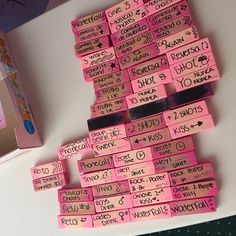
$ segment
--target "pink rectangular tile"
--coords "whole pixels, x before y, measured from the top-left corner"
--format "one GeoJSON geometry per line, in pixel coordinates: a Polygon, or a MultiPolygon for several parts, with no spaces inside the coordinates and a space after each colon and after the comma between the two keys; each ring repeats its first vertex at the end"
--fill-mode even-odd
{"type": "Polygon", "coordinates": [[[215,127],[213,120],[211,115],[209,114],[210,115],[203,116],[193,119],[183,122],[169,126],[169,129],[172,139],[174,139],[190,135],[198,133],[215,127]]]}
{"type": "Polygon", "coordinates": [[[89,202],[74,202],[60,203],[60,214],[63,215],[90,215],[95,214],[95,210],[94,203],[93,201],[89,202]]]}
{"type": "Polygon", "coordinates": [[[0,129],[2,129],[6,127],[7,127],[7,125],[4,113],[1,101],[0,102],[0,129]]]}
{"type": "Polygon", "coordinates": [[[87,228],[91,228],[93,227],[92,216],[88,215],[73,216],[69,216],[59,215],[58,218],[58,224],[59,228],[64,229],[74,229],[87,228]]]}

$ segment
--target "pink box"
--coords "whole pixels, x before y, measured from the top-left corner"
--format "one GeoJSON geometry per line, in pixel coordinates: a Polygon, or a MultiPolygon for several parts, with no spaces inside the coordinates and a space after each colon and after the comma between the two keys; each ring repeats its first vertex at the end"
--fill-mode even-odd
{"type": "Polygon", "coordinates": [[[72,189],[59,189],[58,192],[58,201],[61,202],[77,202],[92,201],[93,199],[92,189],[90,188],[76,188],[72,189]]]}
{"type": "Polygon", "coordinates": [[[159,173],[161,174],[156,174],[143,177],[136,178],[128,180],[130,188],[130,190],[132,193],[137,192],[150,190],[163,188],[164,187],[169,187],[170,185],[169,176],[168,178],[168,173],[159,173]]]}
{"type": "Polygon", "coordinates": [[[93,227],[92,216],[88,215],[72,216],[67,216],[59,215],[58,218],[58,224],[59,228],[64,229],[72,229],[87,228],[91,228],[93,227]]]}
{"type": "Polygon", "coordinates": [[[128,12],[113,20],[109,21],[109,26],[112,33],[114,33],[127,27],[147,17],[147,10],[143,5],[133,10],[128,12]]]}
{"type": "Polygon", "coordinates": [[[83,139],[73,143],[68,144],[64,146],[58,148],[57,150],[57,154],[59,158],[59,160],[62,160],[67,159],[73,157],[78,157],[83,155],[87,153],[92,151],[92,147],[89,138],[85,138],[83,139]]]}
{"type": "Polygon", "coordinates": [[[200,132],[205,131],[214,127],[215,127],[213,120],[211,114],[193,119],[180,123],[169,126],[169,129],[172,139],[174,139],[190,135],[195,134],[200,132]]]}
{"type": "Polygon", "coordinates": [[[217,66],[210,66],[210,67],[199,70],[186,75],[181,77],[176,78],[174,81],[175,87],[178,92],[183,90],[192,88],[198,86],[215,81],[220,80],[220,76],[217,66]]]}
{"type": "Polygon", "coordinates": [[[172,193],[175,200],[182,200],[187,199],[200,198],[213,196],[217,196],[218,194],[217,186],[215,181],[204,181],[206,182],[201,182],[189,184],[178,186],[172,187],[172,193]]]}
{"type": "Polygon", "coordinates": [[[147,221],[154,220],[170,218],[171,217],[171,213],[170,209],[169,204],[160,204],[156,205],[149,206],[134,208],[129,210],[132,223],[133,222],[147,221]]]}
{"type": "Polygon", "coordinates": [[[148,24],[146,20],[147,19],[144,19],[127,27],[112,34],[111,33],[111,38],[114,46],[132,38],[140,34],[148,31],[149,29],[148,24]]]}
{"type": "Polygon", "coordinates": [[[114,182],[117,180],[116,177],[115,171],[114,169],[110,169],[108,170],[104,170],[96,172],[94,172],[86,174],[80,175],[80,179],[81,185],[83,188],[101,184],[114,182]]]}
{"type": "Polygon", "coordinates": [[[216,205],[213,197],[209,197],[211,198],[203,198],[190,200],[186,200],[177,202],[171,202],[170,205],[171,212],[172,216],[180,216],[185,215],[200,214],[204,213],[215,212],[216,210],[216,205]]]}
{"type": "Polygon", "coordinates": [[[117,72],[120,70],[118,60],[116,59],[103,63],[96,66],[93,66],[89,68],[83,70],[83,72],[84,78],[86,82],[91,82],[92,80],[102,76],[105,75],[117,72]]]}
{"type": "Polygon", "coordinates": [[[130,193],[129,185],[127,181],[120,181],[116,182],[107,184],[93,186],[92,188],[94,199],[102,198],[107,197],[109,197],[117,195],[126,194],[130,193]]]}
{"type": "Polygon", "coordinates": [[[115,167],[119,167],[129,165],[153,160],[151,150],[148,146],[148,148],[139,149],[137,150],[133,150],[128,152],[124,152],[117,154],[112,155],[115,166],[115,167]]]}
{"type": "Polygon", "coordinates": [[[93,145],[95,144],[104,142],[114,140],[123,138],[127,137],[125,126],[124,124],[120,124],[122,125],[118,125],[110,127],[109,127],[102,129],[91,131],[89,133],[90,140],[93,145]]]}
{"type": "Polygon", "coordinates": [[[151,117],[146,117],[142,119],[129,123],[125,124],[127,135],[129,137],[145,133],[160,129],[165,128],[166,126],[162,113],[158,115],[150,116],[151,117]]]}
{"type": "Polygon", "coordinates": [[[173,156],[167,157],[160,159],[155,160],[154,163],[155,168],[156,172],[157,173],[166,171],[170,171],[178,169],[185,168],[191,166],[197,165],[197,162],[196,157],[194,152],[186,152],[188,153],[184,153],[173,156]]]}
{"type": "Polygon", "coordinates": [[[199,165],[182,169],[181,170],[171,171],[169,174],[170,181],[172,186],[185,184],[190,182],[194,182],[202,180],[207,179],[214,177],[214,171],[210,163],[205,163],[199,165]]]}
{"type": "Polygon", "coordinates": [[[124,223],[128,223],[131,221],[130,218],[129,211],[126,209],[122,210],[103,213],[97,214],[92,216],[94,227],[98,227],[114,225],[124,223]]]}
{"type": "Polygon", "coordinates": [[[155,174],[155,172],[154,165],[152,161],[148,161],[150,162],[147,162],[135,164],[128,166],[120,167],[115,169],[117,180],[124,180],[133,178],[138,177],[147,176],[145,175],[155,174]]]}
{"type": "Polygon", "coordinates": [[[118,98],[113,100],[101,103],[90,106],[91,114],[92,118],[102,116],[118,112],[125,111],[128,109],[127,106],[126,99],[124,98],[118,98]]]}
{"type": "Polygon", "coordinates": [[[41,191],[50,189],[62,186],[67,184],[68,182],[68,177],[66,173],[60,173],[62,174],[58,174],[45,177],[33,180],[34,191],[41,191]]]}
{"type": "Polygon", "coordinates": [[[60,203],[60,213],[63,215],[88,215],[95,214],[95,210],[94,203],[93,201],[89,202],[74,202],[60,203]]]}
{"type": "Polygon", "coordinates": [[[94,88],[96,91],[102,89],[108,88],[108,87],[123,83],[129,81],[129,75],[127,70],[122,70],[124,71],[119,71],[115,73],[109,74],[102,77],[97,78],[93,80],[93,84],[94,88]]]}
{"type": "Polygon", "coordinates": [[[171,140],[170,132],[169,132],[168,128],[164,128],[162,129],[156,130],[151,132],[131,137],[130,138],[130,142],[133,149],[136,149],[145,147],[158,144],[161,143],[171,140]]]}
{"type": "Polygon", "coordinates": [[[195,150],[195,145],[194,147],[193,141],[191,136],[189,136],[187,137],[171,141],[156,145],[151,147],[152,151],[153,158],[156,159],[163,158],[169,156],[187,152],[195,150]]]}
{"type": "Polygon", "coordinates": [[[131,80],[132,80],[144,77],[144,76],[152,74],[168,68],[169,67],[168,62],[166,55],[163,55],[156,58],[140,64],[129,68],[128,71],[131,80]]]}
{"type": "Polygon", "coordinates": [[[153,102],[167,97],[167,95],[164,84],[159,86],[155,87],[154,87],[150,89],[144,90],[134,94],[127,96],[126,95],[126,100],[128,108],[130,109],[136,107],[153,102]]]}
{"type": "Polygon", "coordinates": [[[131,195],[122,195],[118,196],[115,196],[106,198],[98,199],[94,200],[95,208],[97,213],[103,212],[120,210],[125,209],[132,208],[133,206],[131,198],[131,195]]]}
{"type": "Polygon", "coordinates": [[[2,129],[6,127],[7,127],[7,125],[4,112],[3,109],[3,107],[1,101],[0,102],[0,129],[2,129]]]}
{"type": "Polygon", "coordinates": [[[209,114],[209,112],[205,101],[201,101],[189,105],[172,110],[164,113],[164,117],[165,121],[168,126],[174,124],[186,121],[192,119],[209,114]]]}
{"type": "Polygon", "coordinates": [[[86,173],[103,170],[107,169],[111,169],[114,168],[114,164],[111,156],[103,156],[103,157],[84,159],[80,160],[77,162],[78,168],[80,173],[86,173]]]}
{"type": "Polygon", "coordinates": [[[156,43],[153,43],[143,48],[137,50],[126,55],[121,57],[118,59],[119,63],[121,69],[126,69],[133,66],[143,62],[151,59],[157,56],[159,51],[159,50],[156,45],[156,43]]]}
{"type": "Polygon", "coordinates": [[[173,82],[171,73],[169,69],[165,69],[158,72],[148,75],[145,76],[141,78],[131,81],[133,90],[135,93],[140,91],[145,90],[158,86],[167,84],[173,82]]]}

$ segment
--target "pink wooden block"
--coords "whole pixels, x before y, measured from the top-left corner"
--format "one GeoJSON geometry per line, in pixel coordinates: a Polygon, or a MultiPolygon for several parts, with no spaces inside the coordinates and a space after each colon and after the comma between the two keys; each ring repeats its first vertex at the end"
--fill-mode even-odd
{"type": "Polygon", "coordinates": [[[111,156],[104,156],[102,157],[85,159],[79,160],[77,164],[78,164],[78,168],[80,173],[86,173],[103,170],[108,169],[112,169],[114,166],[114,164],[111,156]]]}
{"type": "Polygon", "coordinates": [[[7,127],[7,125],[4,113],[1,101],[0,102],[0,129],[2,129],[6,127],[7,127]]]}
{"type": "Polygon", "coordinates": [[[116,196],[114,195],[129,194],[130,192],[129,185],[127,181],[119,181],[117,182],[93,186],[92,188],[94,199],[97,199],[107,197],[116,196]]]}
{"type": "Polygon", "coordinates": [[[89,138],[85,138],[83,139],[73,143],[68,144],[64,146],[58,148],[57,150],[57,154],[59,158],[59,160],[62,160],[67,159],[73,157],[78,157],[82,155],[92,151],[92,147],[89,138]]]}
{"type": "Polygon", "coordinates": [[[178,92],[183,90],[192,88],[198,86],[215,81],[220,80],[220,76],[217,66],[210,66],[210,67],[199,70],[186,75],[181,77],[179,77],[174,80],[175,87],[178,92]]]}
{"type": "Polygon", "coordinates": [[[131,80],[132,80],[144,77],[144,76],[152,74],[168,68],[169,67],[168,62],[166,55],[163,55],[156,58],[140,64],[129,68],[128,71],[131,80]]]}
{"type": "Polygon", "coordinates": [[[117,178],[117,180],[124,180],[133,178],[138,177],[146,176],[147,175],[154,174],[155,172],[154,165],[152,161],[148,161],[150,162],[147,162],[135,164],[128,166],[120,167],[115,169],[117,178]]]}
{"type": "Polygon", "coordinates": [[[178,186],[172,187],[172,193],[175,200],[180,200],[198,198],[214,196],[217,196],[218,194],[217,186],[215,181],[204,181],[206,182],[201,182],[189,184],[178,186]]]}
{"type": "Polygon", "coordinates": [[[172,35],[164,39],[162,39],[157,42],[157,47],[159,55],[164,54],[170,51],[183,46],[187,44],[195,41],[199,39],[199,36],[197,30],[195,26],[190,27],[182,31],[172,35]]]}
{"type": "Polygon", "coordinates": [[[191,136],[187,136],[189,137],[182,138],[175,140],[171,141],[156,145],[151,147],[152,151],[153,158],[156,159],[163,158],[169,156],[187,152],[195,150],[195,149],[192,138],[191,136]]]}
{"type": "Polygon", "coordinates": [[[171,213],[170,209],[169,204],[159,204],[157,205],[149,206],[134,208],[129,210],[132,223],[133,222],[148,221],[152,220],[156,220],[169,218],[171,217],[171,213]]]}
{"type": "Polygon", "coordinates": [[[139,91],[145,90],[158,86],[167,84],[173,82],[171,73],[169,69],[165,69],[158,72],[148,75],[145,76],[135,80],[131,81],[134,93],[141,92],[139,91]]]}
{"type": "Polygon", "coordinates": [[[133,149],[136,149],[145,147],[158,144],[161,143],[171,140],[170,132],[169,132],[168,128],[164,128],[162,129],[156,130],[151,132],[131,137],[130,138],[130,142],[133,149]]]}
{"type": "Polygon", "coordinates": [[[193,119],[183,122],[169,126],[169,129],[172,139],[174,139],[190,135],[195,134],[200,132],[205,131],[214,127],[215,127],[213,120],[211,114],[193,119]]]}
{"type": "Polygon", "coordinates": [[[147,9],[143,6],[141,6],[137,8],[124,14],[117,18],[113,20],[109,21],[109,26],[112,33],[114,33],[127,27],[147,17],[147,9]]]}
{"type": "Polygon", "coordinates": [[[73,216],[69,216],[59,215],[58,218],[58,224],[59,228],[64,229],[74,229],[87,228],[91,228],[93,227],[92,216],[88,215],[73,216]]]}
{"type": "Polygon", "coordinates": [[[172,186],[184,184],[191,182],[194,182],[202,180],[207,179],[214,177],[214,171],[210,163],[205,163],[199,165],[182,169],[181,170],[171,171],[169,174],[170,181],[172,186]]]}
{"type": "Polygon", "coordinates": [[[216,204],[213,197],[209,197],[211,198],[203,198],[190,200],[186,200],[177,202],[171,202],[170,205],[171,212],[172,216],[180,216],[185,215],[200,214],[204,213],[215,212],[216,210],[216,204]]]}
{"type": "Polygon", "coordinates": [[[156,101],[160,100],[167,97],[167,95],[164,84],[159,86],[155,87],[154,87],[150,89],[144,90],[134,94],[127,96],[126,95],[126,99],[127,105],[129,109],[140,106],[146,104],[156,101]]]}
{"type": "Polygon", "coordinates": [[[188,153],[184,153],[173,156],[167,157],[160,159],[155,160],[154,163],[155,168],[156,172],[157,173],[166,171],[170,171],[178,169],[185,168],[191,166],[197,165],[197,162],[196,157],[194,152],[186,152],[188,153]]]}
{"type": "Polygon", "coordinates": [[[54,162],[53,162],[38,166],[34,167],[31,168],[31,171],[32,179],[36,179],[53,175],[59,174],[67,171],[66,166],[64,161],[56,161],[54,162]]]}
{"type": "Polygon", "coordinates": [[[150,190],[163,188],[164,187],[169,187],[170,185],[169,176],[168,178],[168,173],[159,173],[161,174],[156,174],[143,177],[136,178],[128,180],[130,188],[130,190],[132,193],[137,192],[150,190]]]}
{"type": "Polygon", "coordinates": [[[115,182],[116,180],[116,176],[115,171],[114,169],[110,169],[108,170],[104,170],[96,172],[94,172],[86,174],[80,175],[80,179],[81,185],[83,188],[101,184],[115,182]]]}
{"type": "Polygon", "coordinates": [[[94,200],[95,208],[97,213],[103,212],[120,210],[125,209],[132,208],[133,206],[131,198],[131,195],[122,195],[118,196],[115,196],[106,198],[98,199],[94,200]]]}
{"type": "Polygon", "coordinates": [[[92,189],[90,188],[76,188],[72,189],[59,189],[58,192],[58,201],[61,202],[77,202],[92,201],[93,199],[92,189]]]}
{"type": "Polygon", "coordinates": [[[164,113],[164,117],[165,121],[168,126],[174,124],[186,121],[192,119],[209,114],[209,112],[205,101],[201,101],[189,105],[172,110],[164,113]]]}
{"type": "Polygon", "coordinates": [[[60,213],[63,215],[90,215],[95,214],[95,210],[94,203],[93,201],[89,202],[76,202],[60,203],[60,213]]]}
{"type": "Polygon", "coordinates": [[[148,148],[139,149],[130,151],[128,152],[124,152],[116,154],[112,155],[115,166],[115,167],[119,167],[129,165],[153,160],[151,150],[148,146],[148,148]]]}
{"type": "Polygon", "coordinates": [[[124,209],[124,210],[115,211],[102,213],[98,214],[92,216],[94,227],[101,227],[113,225],[124,223],[128,223],[131,221],[128,209],[124,209]]]}

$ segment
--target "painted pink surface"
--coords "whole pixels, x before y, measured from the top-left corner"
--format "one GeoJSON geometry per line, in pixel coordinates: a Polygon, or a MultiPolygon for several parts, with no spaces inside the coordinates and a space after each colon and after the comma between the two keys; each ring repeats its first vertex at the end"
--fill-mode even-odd
{"type": "Polygon", "coordinates": [[[60,203],[60,214],[63,215],[90,215],[95,214],[95,209],[94,202],[92,201],[90,202],[74,202],[60,203]]]}
{"type": "Polygon", "coordinates": [[[7,126],[4,113],[3,108],[0,100],[0,129],[2,129],[6,127],[7,127],[7,126]]]}
{"type": "Polygon", "coordinates": [[[58,218],[58,224],[59,228],[64,229],[72,229],[87,228],[91,228],[93,227],[92,216],[88,215],[74,216],[67,216],[59,215],[58,218]]]}

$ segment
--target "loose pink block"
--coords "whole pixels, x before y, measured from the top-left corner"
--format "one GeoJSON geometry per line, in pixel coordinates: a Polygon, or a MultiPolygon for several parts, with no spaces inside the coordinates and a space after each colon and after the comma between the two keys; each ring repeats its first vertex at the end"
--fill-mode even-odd
{"type": "Polygon", "coordinates": [[[115,169],[117,180],[124,180],[133,178],[138,177],[147,176],[145,175],[155,174],[155,172],[154,165],[152,161],[148,161],[150,162],[147,162],[135,164],[128,166],[120,167],[115,169]]]}
{"type": "Polygon", "coordinates": [[[4,113],[3,108],[0,100],[0,129],[2,129],[6,127],[7,127],[7,125],[4,113]]]}
{"type": "Polygon", "coordinates": [[[194,57],[181,62],[175,64],[171,66],[170,67],[170,68],[173,78],[177,78],[194,72],[197,71],[207,68],[216,64],[212,51],[206,53],[198,55],[194,57]]]}
{"type": "Polygon", "coordinates": [[[192,119],[209,114],[209,112],[205,101],[201,101],[189,105],[172,110],[164,113],[164,117],[165,121],[168,126],[174,124],[186,121],[192,119]]]}
{"type": "Polygon", "coordinates": [[[137,8],[124,14],[117,18],[108,22],[111,32],[114,33],[127,27],[147,17],[147,9],[143,6],[141,6],[137,8]]]}
{"type": "Polygon", "coordinates": [[[126,96],[126,100],[128,108],[130,109],[136,107],[153,102],[167,97],[167,95],[164,84],[159,86],[155,87],[145,90],[139,92],[128,96],[126,96]]]}
{"type": "Polygon", "coordinates": [[[108,21],[111,21],[133,10],[138,7],[142,6],[143,4],[143,0],[125,0],[127,1],[123,1],[109,8],[105,11],[108,21]]]}
{"type": "Polygon", "coordinates": [[[131,81],[132,86],[134,93],[149,89],[158,86],[167,84],[173,82],[171,73],[169,69],[165,69],[158,72],[148,75],[145,76],[141,78],[131,81]]]}
{"type": "Polygon", "coordinates": [[[191,136],[183,138],[171,141],[156,145],[151,147],[152,151],[153,158],[156,159],[162,158],[173,155],[176,155],[180,153],[183,153],[195,150],[195,145],[194,147],[193,141],[191,136]]]}
{"type": "Polygon", "coordinates": [[[92,80],[102,76],[105,75],[117,72],[120,70],[118,61],[115,58],[114,60],[108,61],[103,63],[96,66],[93,66],[89,68],[84,69],[83,72],[84,78],[86,82],[91,82],[92,80]]]}
{"type": "Polygon", "coordinates": [[[77,202],[92,201],[93,199],[92,189],[90,188],[76,188],[72,189],[59,189],[58,192],[58,201],[61,202],[77,202]]]}
{"type": "Polygon", "coordinates": [[[31,168],[31,171],[32,179],[36,179],[53,175],[59,174],[67,171],[66,166],[64,161],[55,161],[57,162],[53,162],[38,166],[34,167],[31,168]]]}
{"type": "Polygon", "coordinates": [[[129,211],[126,209],[122,210],[103,213],[97,214],[92,216],[94,227],[100,227],[114,225],[124,223],[128,223],[131,221],[130,218],[129,211]]]}
{"type": "Polygon", "coordinates": [[[111,33],[111,38],[114,46],[132,38],[140,34],[148,31],[149,29],[148,24],[146,20],[147,19],[144,19],[127,27],[112,34],[111,33]]]}
{"type": "Polygon", "coordinates": [[[124,138],[127,136],[125,126],[124,124],[120,124],[122,125],[118,125],[110,127],[93,131],[90,131],[89,134],[90,140],[93,145],[95,144],[104,142],[118,139],[123,138],[124,138]]]}
{"type": "Polygon", "coordinates": [[[130,142],[133,149],[136,149],[145,147],[161,143],[171,140],[170,132],[169,132],[168,128],[164,128],[158,130],[131,137],[130,138],[130,142]]]}
{"type": "Polygon", "coordinates": [[[150,190],[157,189],[170,186],[170,182],[169,180],[168,173],[159,173],[161,174],[156,174],[143,177],[136,178],[128,180],[130,188],[131,193],[137,192],[150,190]]]}
{"type": "Polygon", "coordinates": [[[74,33],[80,31],[84,29],[90,28],[92,26],[98,25],[106,22],[106,16],[104,11],[101,11],[88,16],[82,17],[72,21],[71,24],[72,30],[74,33]]]}
{"type": "Polygon", "coordinates": [[[92,188],[94,199],[102,198],[107,197],[109,197],[117,195],[126,194],[130,193],[129,185],[127,181],[120,181],[116,182],[107,184],[93,186],[92,188]]]}
{"type": "Polygon", "coordinates": [[[185,168],[191,166],[197,165],[197,162],[196,157],[194,152],[186,152],[188,153],[184,153],[173,156],[167,157],[160,159],[155,160],[154,163],[155,168],[156,172],[157,173],[166,171],[170,171],[178,169],[185,168]]]}
{"type": "Polygon", "coordinates": [[[119,210],[124,209],[132,208],[133,206],[131,198],[131,195],[123,195],[119,196],[115,196],[106,198],[98,199],[94,200],[95,208],[97,213],[111,211],[119,210]]]}
{"type": "Polygon", "coordinates": [[[63,160],[72,157],[78,157],[82,155],[91,151],[92,151],[92,147],[89,138],[85,138],[85,139],[80,140],[76,142],[68,144],[64,146],[58,148],[57,150],[57,154],[59,158],[59,160],[63,160]]]}
{"type": "Polygon", "coordinates": [[[59,228],[66,229],[72,229],[87,228],[91,228],[93,227],[92,216],[88,215],[73,216],[69,216],[59,215],[58,218],[58,224],[59,228]]]}
{"type": "Polygon", "coordinates": [[[79,171],[81,173],[86,173],[103,170],[108,169],[110,169],[114,167],[114,164],[111,156],[106,156],[102,157],[85,159],[80,160],[77,162],[79,171]]]}
{"type": "Polygon", "coordinates": [[[170,51],[183,46],[199,39],[199,36],[197,30],[195,26],[190,27],[182,31],[172,35],[168,37],[157,42],[157,47],[159,55],[166,53],[169,51],[170,51]]]}
{"type": "Polygon", "coordinates": [[[148,148],[139,149],[137,150],[133,150],[128,152],[124,152],[117,154],[115,154],[111,157],[113,157],[113,160],[116,168],[117,167],[124,166],[138,163],[143,162],[149,161],[153,160],[151,150],[148,146],[148,148]]]}
{"type": "Polygon", "coordinates": [[[190,200],[186,200],[177,202],[171,202],[170,205],[171,212],[172,216],[179,216],[186,215],[199,214],[211,212],[215,212],[216,210],[216,204],[213,197],[209,197],[211,198],[203,198],[190,200]]]}
{"type": "Polygon", "coordinates": [[[208,38],[203,38],[205,39],[202,39],[187,45],[171,51],[166,54],[170,65],[172,65],[191,58],[196,56],[207,52],[212,51],[210,43],[208,38]]]}
{"type": "Polygon", "coordinates": [[[104,170],[87,174],[80,175],[80,179],[81,185],[83,188],[101,184],[114,182],[117,180],[116,177],[115,171],[114,169],[110,169],[108,170],[104,170]]]}
{"type": "Polygon", "coordinates": [[[171,213],[169,204],[157,204],[159,205],[148,206],[129,209],[131,220],[133,222],[147,221],[154,220],[170,218],[171,217],[171,213]]]}
{"type": "Polygon", "coordinates": [[[90,215],[95,214],[95,210],[94,203],[93,201],[89,202],[74,202],[64,203],[60,203],[60,214],[65,215],[90,215]]]}
{"type": "Polygon", "coordinates": [[[210,67],[199,70],[181,77],[176,78],[174,81],[175,87],[178,92],[183,90],[192,88],[198,86],[215,81],[220,80],[220,75],[218,70],[216,66],[210,66],[210,67]]]}
{"type": "Polygon", "coordinates": [[[110,61],[117,58],[116,57],[115,52],[113,47],[110,47],[110,48],[90,54],[79,59],[80,61],[81,67],[84,69],[88,68],[92,66],[96,66],[105,62],[110,61]]]}
{"type": "Polygon", "coordinates": [[[47,190],[53,188],[59,187],[67,184],[68,182],[68,177],[66,173],[62,173],[60,174],[52,175],[50,176],[37,179],[33,180],[34,191],[40,191],[47,190]]]}
{"type": "Polygon", "coordinates": [[[213,120],[211,115],[210,114],[205,116],[200,117],[190,120],[180,123],[169,126],[169,129],[172,139],[174,139],[190,135],[195,134],[200,132],[205,131],[214,127],[215,127],[213,120]]]}
{"type": "Polygon", "coordinates": [[[172,193],[175,200],[180,200],[198,198],[214,196],[217,196],[218,194],[217,186],[215,181],[204,181],[206,182],[201,182],[189,184],[173,187],[172,188],[172,193]]]}
{"type": "Polygon", "coordinates": [[[214,171],[210,163],[205,163],[199,165],[182,169],[181,170],[171,171],[169,174],[170,181],[172,186],[179,185],[191,182],[194,182],[202,180],[207,179],[214,177],[214,171]]]}
{"type": "Polygon", "coordinates": [[[132,80],[144,77],[144,76],[152,74],[168,68],[169,67],[168,62],[166,55],[162,55],[156,58],[140,64],[129,68],[128,71],[131,80],[132,80]]]}

